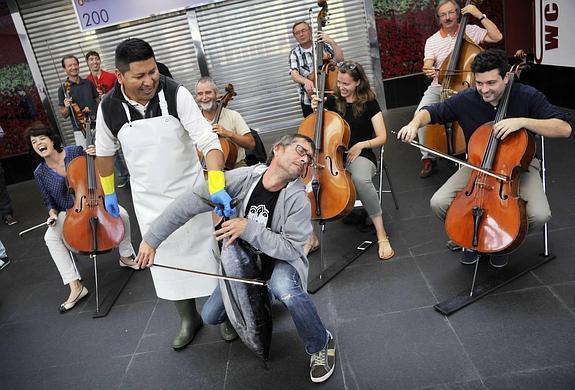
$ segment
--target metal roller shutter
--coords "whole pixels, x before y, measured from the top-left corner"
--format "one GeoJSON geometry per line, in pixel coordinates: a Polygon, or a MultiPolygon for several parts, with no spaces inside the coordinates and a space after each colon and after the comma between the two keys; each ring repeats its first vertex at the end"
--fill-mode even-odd
{"type": "MultiPolygon", "coordinates": [[[[308,0],[303,1],[233,0],[198,8],[196,12],[206,58],[210,74],[222,90],[225,83],[233,83],[238,95],[230,104],[230,108],[237,110],[243,115],[250,127],[257,128],[262,132],[296,130],[302,119],[296,84],[290,79],[288,60],[290,50],[296,43],[292,35],[291,28],[294,21],[303,19],[308,20],[308,9],[313,7],[314,31],[316,27],[316,17],[319,10],[315,1],[308,0]]],[[[355,0],[329,0],[329,20],[324,29],[343,49],[345,58],[360,62],[364,66],[373,86],[373,69],[369,50],[368,25],[364,2],[355,0]]]]}
{"type": "Polygon", "coordinates": [[[88,74],[88,68],[81,51],[86,52],[93,49],[100,53],[103,69],[114,70],[114,52],[116,45],[126,38],[135,37],[144,39],[150,43],[154,49],[157,59],[168,66],[175,79],[192,90],[195,82],[200,76],[197,64],[195,51],[189,30],[188,22],[185,11],[168,14],[89,32],[81,32],[70,0],[45,1],[41,0],[18,0],[18,6],[43,77],[52,106],[67,144],[74,143],[72,128],[69,120],[61,118],[58,112],[58,102],[59,74],[61,81],[65,80],[65,74],[60,64],[61,57],[71,53],[80,59],[80,70],[82,78],[88,74]],[[48,45],[52,52],[58,75],[54,71],[48,45]]]}

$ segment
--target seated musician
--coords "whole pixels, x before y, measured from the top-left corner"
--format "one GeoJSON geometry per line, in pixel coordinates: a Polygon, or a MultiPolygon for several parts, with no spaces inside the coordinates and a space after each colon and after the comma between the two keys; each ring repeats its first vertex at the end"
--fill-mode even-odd
{"type": "MultiPolygon", "coordinates": [[[[225,172],[227,189],[232,196],[246,196],[245,209],[240,211],[242,217],[232,219],[223,223],[220,229],[215,232],[217,240],[228,238],[228,245],[238,238],[261,251],[262,268],[271,294],[283,303],[289,311],[307,352],[311,356],[310,377],[313,382],[324,382],[333,374],[335,363],[335,345],[333,337],[323,324],[311,299],[306,290],[309,264],[303,250],[304,243],[312,231],[311,212],[304,184],[299,178],[311,162],[314,148],[312,139],[299,134],[284,136],[272,146],[267,166],[261,164],[225,172]]],[[[156,248],[173,232],[195,215],[212,210],[197,195],[208,197],[207,186],[203,185],[188,191],[173,202],[153,223],[143,238],[136,261],[142,266],[151,266],[154,260],[156,248]]],[[[205,304],[201,314],[204,322],[211,324],[223,323],[227,319],[219,286],[205,304]]]]}
{"type": "MultiPolygon", "coordinates": [[[[506,74],[509,66],[505,53],[499,50],[490,49],[478,54],[472,63],[471,68],[475,78],[475,87],[463,91],[441,103],[423,107],[408,124],[399,131],[397,138],[409,143],[416,137],[418,128],[430,123],[442,123],[458,121],[464,130],[466,140],[469,140],[474,131],[483,124],[494,120],[497,113],[497,109],[510,76],[506,74]]],[[[493,128],[496,137],[501,139],[518,130],[524,128],[532,134],[553,138],[568,137],[572,131],[568,115],[560,111],[548,102],[545,96],[535,88],[514,82],[511,92],[506,118],[496,123],[493,128]]],[[[539,160],[535,157],[530,163],[529,170],[521,174],[519,186],[519,196],[527,202],[526,209],[530,230],[541,228],[551,217],[549,205],[542,186],[539,160]]],[[[440,219],[445,220],[448,208],[458,192],[466,186],[472,170],[462,166],[431,198],[431,208],[440,219]]],[[[473,264],[480,258],[477,252],[465,250],[461,260],[462,264],[473,264]]],[[[489,258],[493,267],[504,267],[508,261],[508,255],[493,255],[489,258]]]]}
{"type": "MultiPolygon", "coordinates": [[[[502,34],[494,23],[473,4],[468,5],[461,9],[456,0],[439,0],[435,9],[436,13],[436,19],[440,25],[440,29],[426,40],[424,54],[423,73],[433,80],[424,93],[416,112],[423,107],[440,101],[442,88],[438,81],[438,70],[449,57],[454,47],[459,28],[459,16],[467,14],[474,16],[481,26],[468,24],[465,30],[466,36],[477,44],[488,43],[498,43],[502,38],[502,34]]],[[[422,179],[433,174],[435,162],[434,156],[427,152],[422,150],[422,166],[419,175],[422,179]]],[[[419,143],[425,144],[425,128],[423,127],[418,130],[419,143]]]]}
{"type": "MultiPolygon", "coordinates": [[[[82,146],[71,146],[61,147],[61,137],[50,129],[33,127],[28,130],[27,136],[31,153],[37,154],[42,160],[33,173],[38,184],[43,201],[48,210],[49,216],[47,220],[48,228],[44,237],[47,246],[53,260],[56,265],[64,283],[69,285],[70,291],[68,299],[60,305],[59,311],[64,312],[71,309],[83,298],[88,295],[88,290],[82,283],[80,274],[73,259],[64,243],[62,236],[62,231],[67,209],[71,208],[74,204],[74,198],[68,189],[66,181],[66,170],[69,164],[74,158],[85,154],[82,146]]],[[[120,257],[119,261],[120,267],[129,267],[136,270],[140,267],[133,259],[134,251],[131,245],[129,215],[124,209],[120,208],[125,231],[124,237],[119,246],[120,257]]],[[[91,145],[86,148],[86,153],[95,156],[95,147],[91,145]]]]}
{"type": "Polygon", "coordinates": [[[218,136],[222,137],[236,145],[238,150],[236,162],[234,168],[247,166],[245,158],[246,155],[245,150],[251,150],[255,148],[256,144],[248,126],[242,117],[238,112],[223,107],[221,113],[218,123],[213,123],[217,108],[218,89],[214,82],[211,78],[206,76],[199,79],[195,89],[197,103],[201,110],[202,114],[212,125],[212,129],[218,136]]]}
{"type": "MultiPolygon", "coordinates": [[[[385,144],[387,136],[383,115],[361,64],[353,61],[345,61],[340,65],[337,80],[337,87],[335,93],[327,98],[324,108],[338,113],[350,126],[351,134],[347,156],[347,169],[351,173],[356,192],[357,198],[361,200],[368,215],[372,221],[376,231],[378,243],[378,255],[381,260],[387,260],[394,256],[394,251],[391,246],[383,222],[381,203],[372,179],[377,169],[377,163],[373,148],[378,148],[385,144]]],[[[314,95],[313,106],[317,107],[317,99],[314,95]]]]}

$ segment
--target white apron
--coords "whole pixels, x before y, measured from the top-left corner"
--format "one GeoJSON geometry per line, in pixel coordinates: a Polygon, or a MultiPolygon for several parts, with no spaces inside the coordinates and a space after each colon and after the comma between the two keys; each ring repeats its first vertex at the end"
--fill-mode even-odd
{"type": "MultiPolygon", "coordinates": [[[[120,130],[117,137],[120,142],[130,175],[130,182],[134,207],[142,236],[148,231],[150,225],[166,208],[174,199],[190,188],[206,182],[192,140],[177,118],[169,115],[164,94],[162,90],[158,93],[162,116],[131,122],[131,118],[127,105],[123,103],[129,121],[120,130]]],[[[213,255],[213,251],[218,251],[217,244],[214,238],[211,213],[207,212],[195,217],[177,230],[159,246],[156,253],[155,263],[213,273],[218,272],[218,264],[213,255]]],[[[152,267],[151,271],[156,291],[158,297],[169,300],[179,300],[210,295],[217,285],[217,279],[199,276],[189,273],[156,267],[152,267]]]]}

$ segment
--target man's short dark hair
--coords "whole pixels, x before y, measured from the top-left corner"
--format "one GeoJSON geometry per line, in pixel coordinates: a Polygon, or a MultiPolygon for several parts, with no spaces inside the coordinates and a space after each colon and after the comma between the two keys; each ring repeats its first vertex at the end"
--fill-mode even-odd
{"type": "Polygon", "coordinates": [[[88,62],[89,57],[94,56],[100,58],[100,56],[98,52],[93,50],[91,50],[86,53],[85,58],[86,62],[88,62]]]}
{"type": "Polygon", "coordinates": [[[471,70],[474,74],[487,72],[498,68],[500,76],[504,78],[508,70],[509,66],[508,60],[506,54],[503,50],[495,49],[489,49],[479,53],[474,59],[471,65],[471,70]]]}
{"type": "Polygon", "coordinates": [[[155,58],[154,52],[151,46],[144,40],[137,38],[131,38],[123,41],[116,47],[115,54],[115,67],[122,73],[124,73],[130,69],[130,63],[147,60],[151,58],[155,58]]]}
{"type": "Polygon", "coordinates": [[[65,60],[70,59],[74,59],[79,66],[79,62],[78,58],[73,55],[66,55],[62,57],[61,64],[62,68],[66,69],[65,68],[65,60]]]}

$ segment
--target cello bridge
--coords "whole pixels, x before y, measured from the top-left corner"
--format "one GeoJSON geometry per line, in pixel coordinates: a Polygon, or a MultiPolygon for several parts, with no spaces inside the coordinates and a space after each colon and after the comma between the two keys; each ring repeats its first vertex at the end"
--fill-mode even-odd
{"type": "Polygon", "coordinates": [[[494,189],[494,187],[484,182],[477,182],[476,185],[479,189],[491,191],[495,190],[494,189]]]}

